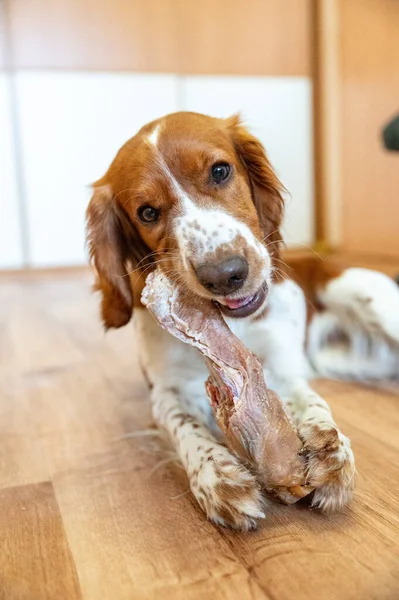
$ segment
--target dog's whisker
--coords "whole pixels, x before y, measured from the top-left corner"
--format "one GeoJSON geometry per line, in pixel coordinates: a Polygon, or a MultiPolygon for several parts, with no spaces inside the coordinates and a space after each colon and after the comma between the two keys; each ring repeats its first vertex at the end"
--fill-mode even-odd
{"type": "Polygon", "coordinates": [[[297,241],[295,240],[291,240],[292,244],[303,247],[304,248],[310,251],[322,261],[325,261],[327,258],[327,256],[323,256],[313,248],[312,247],[305,244],[297,241]]]}
{"type": "MultiPolygon", "coordinates": [[[[140,271],[139,276],[146,272],[149,269],[154,267],[154,268],[160,264],[162,264],[170,262],[170,258],[163,258],[165,259],[160,259],[153,261],[149,264],[133,270],[128,272],[127,275],[131,275],[137,272],[138,271],[140,271]]],[[[126,276],[125,274],[124,277],[126,276]]]]}
{"type": "Polygon", "coordinates": [[[274,245],[280,244],[283,242],[280,240],[273,240],[275,241],[268,242],[265,244],[267,248],[274,245]]]}
{"type": "MultiPolygon", "coordinates": [[[[274,234],[279,232],[279,227],[271,232],[261,240],[262,243],[274,234]]],[[[281,240],[276,240],[275,244],[276,243],[280,243],[283,241],[281,240]]]]}
{"type": "Polygon", "coordinates": [[[276,257],[275,256],[273,260],[278,262],[281,263],[281,264],[292,272],[293,270],[294,269],[287,264],[287,263],[280,259],[276,257]]]}

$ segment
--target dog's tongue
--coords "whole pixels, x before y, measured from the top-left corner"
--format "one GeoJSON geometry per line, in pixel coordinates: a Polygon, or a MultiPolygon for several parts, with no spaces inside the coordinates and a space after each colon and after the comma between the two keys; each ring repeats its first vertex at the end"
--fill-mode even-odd
{"type": "Polygon", "coordinates": [[[228,308],[232,309],[236,309],[241,307],[247,304],[251,299],[250,297],[244,297],[246,298],[236,299],[224,299],[224,303],[228,308]]]}

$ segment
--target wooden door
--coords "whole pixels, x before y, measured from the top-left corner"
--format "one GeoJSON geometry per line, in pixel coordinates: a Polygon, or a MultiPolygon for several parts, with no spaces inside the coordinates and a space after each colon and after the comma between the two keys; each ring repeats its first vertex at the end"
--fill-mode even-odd
{"type": "Polygon", "coordinates": [[[319,165],[319,239],[348,253],[399,259],[399,153],[385,150],[382,140],[382,129],[399,111],[399,1],[392,0],[321,0],[319,14],[318,97],[321,107],[317,129],[319,133],[319,149],[322,155],[319,165]]]}

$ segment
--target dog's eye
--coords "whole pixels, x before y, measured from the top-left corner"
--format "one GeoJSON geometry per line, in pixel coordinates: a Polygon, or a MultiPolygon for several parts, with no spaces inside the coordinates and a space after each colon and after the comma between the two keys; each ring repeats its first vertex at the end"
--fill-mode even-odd
{"type": "Polygon", "coordinates": [[[147,206],[140,207],[138,211],[138,215],[141,221],[148,223],[157,221],[158,220],[160,215],[160,211],[152,207],[147,205],[147,206]]]}
{"type": "Polygon", "coordinates": [[[211,169],[211,174],[212,180],[215,184],[219,184],[227,180],[229,176],[231,171],[231,166],[227,163],[221,162],[213,165],[211,169]]]}

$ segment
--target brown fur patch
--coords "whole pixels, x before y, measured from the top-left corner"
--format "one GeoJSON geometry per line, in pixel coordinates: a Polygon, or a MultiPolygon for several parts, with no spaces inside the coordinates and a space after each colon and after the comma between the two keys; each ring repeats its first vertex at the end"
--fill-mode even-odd
{"type": "Polygon", "coordinates": [[[311,426],[311,434],[306,436],[305,445],[305,450],[316,451],[324,450],[330,452],[338,449],[339,445],[339,440],[338,431],[334,428],[323,429],[318,425],[316,424],[311,426]]]}
{"type": "MultiPolygon", "coordinates": [[[[173,226],[180,207],[175,191],[158,160],[160,154],[174,177],[198,206],[209,206],[210,201],[249,227],[255,237],[260,241],[264,238],[272,256],[278,257],[281,237],[279,232],[283,203],[281,195],[282,186],[273,171],[261,143],[242,126],[238,117],[220,119],[184,112],[166,116],[145,126],[121,148],[104,177],[95,184],[95,192],[87,213],[90,254],[98,273],[98,288],[102,294],[102,317],[106,327],[120,327],[129,321],[134,306],[140,306],[140,295],[146,276],[162,253],[163,260],[160,265],[173,279],[180,280],[185,274],[173,226]],[[233,175],[226,185],[215,186],[206,176],[217,155],[218,159],[228,162],[233,168],[233,175]],[[143,206],[143,200],[160,211],[160,219],[152,223],[142,223],[139,209],[143,206]],[[148,143],[148,135],[158,125],[162,125],[156,148],[148,143]]],[[[259,259],[238,235],[228,250],[241,255],[245,245],[251,272],[259,270],[259,259]]],[[[201,225],[194,221],[193,228],[201,232],[201,225]]],[[[186,273],[187,284],[193,284],[186,273]]]]}

